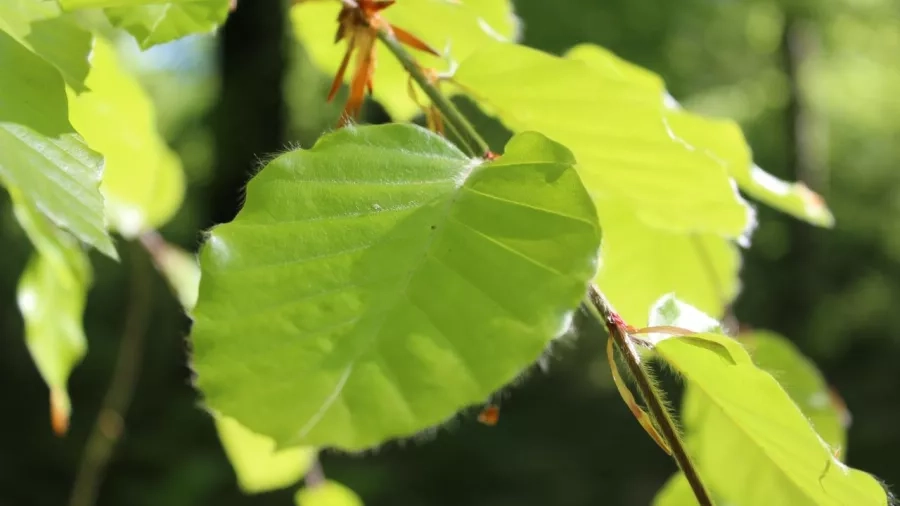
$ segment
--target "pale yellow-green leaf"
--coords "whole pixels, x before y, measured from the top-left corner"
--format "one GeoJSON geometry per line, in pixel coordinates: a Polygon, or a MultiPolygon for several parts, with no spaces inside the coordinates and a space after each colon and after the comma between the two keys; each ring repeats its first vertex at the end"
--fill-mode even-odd
{"type": "MultiPolygon", "coordinates": [[[[887,506],[886,493],[878,481],[866,473],[847,467],[837,459],[781,385],[769,374],[756,366],[747,352],[736,340],[719,334],[706,333],[687,337],[673,337],[656,342],[654,350],[670,366],[685,378],[688,388],[682,418],[689,450],[701,476],[725,503],[740,506],[887,506]]],[[[669,324],[674,321],[669,315],[651,319],[654,324],[669,324]]]]}
{"type": "MultiPolygon", "coordinates": [[[[509,0],[401,0],[383,12],[383,17],[396,26],[411,33],[455,61],[460,61],[484,44],[493,40],[514,40],[518,32],[518,25],[509,0]]],[[[333,77],[347,48],[345,40],[336,44],[334,40],[337,27],[337,15],[340,9],[340,1],[306,1],[293,7],[291,14],[295,33],[319,69],[333,77]]],[[[387,49],[379,44],[377,69],[374,80],[374,96],[396,120],[406,120],[418,112],[419,108],[408,94],[408,75],[387,49]]],[[[443,72],[452,69],[452,63],[414,49],[410,50],[422,66],[443,72]]],[[[351,63],[345,78],[348,82],[354,68],[351,63]]],[[[419,91],[419,99],[424,101],[424,94],[419,91]]]]}
{"type": "Polygon", "coordinates": [[[91,58],[92,67],[86,81],[90,91],[77,96],[69,89],[70,120],[91,148],[104,155],[105,165],[101,190],[106,200],[106,215],[111,226],[125,237],[134,237],[147,230],[156,228],[166,223],[179,208],[184,194],[184,177],[180,161],[167,145],[157,130],[153,104],[136,79],[121,67],[111,43],[97,37],[91,58]]]}
{"type": "Polygon", "coordinates": [[[352,490],[341,484],[330,480],[311,488],[304,488],[298,491],[295,497],[295,502],[296,506],[364,506],[362,501],[352,490]]]}
{"type": "Polygon", "coordinates": [[[273,439],[255,433],[243,426],[234,419],[216,414],[216,425],[221,442],[237,476],[239,485],[244,492],[254,493],[287,487],[302,478],[310,468],[316,456],[316,449],[308,447],[294,447],[276,450],[276,444],[273,439]]]}
{"type": "Polygon", "coordinates": [[[17,296],[18,305],[25,323],[25,334],[27,347],[40,373],[50,390],[51,421],[56,433],[65,433],[71,408],[67,387],[68,378],[72,370],[83,359],[87,345],[82,323],[87,291],[91,282],[91,268],[86,254],[76,239],[52,224],[15,190],[11,190],[14,214],[36,249],[19,282],[17,296]]]}
{"type": "Polygon", "coordinates": [[[681,232],[705,232],[733,238],[743,237],[754,223],[753,213],[740,197],[722,164],[674,135],[666,120],[667,105],[663,83],[659,78],[628,64],[595,46],[590,61],[586,61],[584,47],[568,58],[562,58],[514,44],[488,43],[462,63],[454,79],[486,112],[494,115],[514,131],[536,130],[565,145],[575,153],[581,178],[596,199],[614,199],[617,205],[627,205],[646,225],[681,232]]]}
{"type": "Polygon", "coordinates": [[[830,227],[834,225],[834,218],[822,198],[801,182],[789,183],[775,177],[753,163],[750,149],[746,142],[739,126],[734,121],[708,118],[693,114],[675,106],[667,115],[670,126],[677,135],[698,148],[721,160],[742,190],[752,197],[777,209],[816,225],[830,227]]]}
{"type": "Polygon", "coordinates": [[[613,203],[599,202],[598,211],[603,224],[604,240],[601,249],[601,265],[595,280],[620,314],[630,324],[640,328],[648,324],[648,311],[661,296],[671,293],[710,314],[721,315],[724,306],[733,299],[739,289],[740,254],[737,247],[729,241],[713,234],[697,234],[668,231],[649,226],[636,217],[627,206],[613,203]]]}

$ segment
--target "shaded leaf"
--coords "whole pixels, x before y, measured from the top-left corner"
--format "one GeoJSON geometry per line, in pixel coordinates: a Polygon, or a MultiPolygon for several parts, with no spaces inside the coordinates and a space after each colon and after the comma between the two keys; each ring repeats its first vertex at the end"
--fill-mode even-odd
{"type": "Polygon", "coordinates": [[[234,222],[216,227],[201,251],[202,277],[193,333],[194,355],[199,384],[211,408],[284,445],[335,446],[354,450],[370,447],[392,437],[407,436],[446,420],[460,407],[481,402],[538,357],[549,341],[564,331],[595,270],[600,238],[593,206],[571,165],[575,163],[567,149],[535,133],[521,134],[508,144],[505,156],[492,163],[468,158],[444,139],[412,125],[347,128],[325,136],[311,150],[298,150],[278,157],[248,184],[246,204],[234,222]]]}
{"type": "Polygon", "coordinates": [[[329,480],[313,488],[304,488],[298,491],[295,497],[295,504],[298,506],[362,506],[363,502],[352,490],[339,483],[329,480]]]}
{"type": "MultiPolygon", "coordinates": [[[[886,492],[878,481],[868,474],[847,467],[838,460],[787,393],[772,376],[755,365],[746,351],[736,340],[719,334],[706,333],[687,337],[662,339],[655,344],[655,352],[688,381],[688,388],[682,418],[689,449],[702,477],[722,500],[739,506],[774,505],[877,505],[887,505],[886,492]]],[[[673,314],[652,316],[652,325],[673,324],[673,314]]]]}
{"type": "Polygon", "coordinates": [[[70,119],[91,148],[101,153],[105,159],[103,179],[100,189],[106,199],[106,215],[110,226],[129,239],[143,232],[160,227],[168,221],[179,208],[184,194],[184,177],[180,161],[157,131],[154,106],[135,78],[120,67],[115,51],[110,42],[97,38],[91,58],[92,67],[86,83],[92,91],[76,96],[70,95],[70,119]]]}
{"type": "Polygon", "coordinates": [[[0,128],[6,124],[14,124],[24,126],[38,134],[49,137],[54,137],[74,132],[67,116],[67,103],[64,80],[56,69],[4,31],[0,31],[0,59],[4,66],[4,71],[0,73],[0,128]]]}
{"type": "MultiPolygon", "coordinates": [[[[383,17],[397,26],[410,32],[439,51],[447,51],[454,61],[461,61],[486,42],[499,39],[512,41],[517,35],[518,25],[509,0],[464,0],[444,1],[422,0],[404,0],[383,11],[383,17]]],[[[335,75],[347,45],[334,43],[337,15],[340,9],[340,2],[313,2],[302,2],[293,7],[291,14],[297,39],[302,42],[314,63],[329,75],[335,75]]],[[[407,91],[408,75],[392,55],[382,48],[375,76],[374,96],[396,120],[405,120],[419,112],[419,108],[410,98],[407,91]]],[[[415,57],[422,66],[443,72],[451,69],[453,64],[417,51],[415,57]]]]}
{"type": "Polygon", "coordinates": [[[15,216],[35,246],[37,251],[30,260],[20,280],[17,295],[18,306],[25,322],[25,334],[27,347],[50,391],[52,427],[59,434],[65,433],[72,405],[67,390],[67,381],[72,370],[83,358],[87,346],[82,323],[87,291],[91,281],[90,265],[86,254],[75,239],[57,228],[31,206],[19,192],[13,191],[15,216]]]}
{"type": "Polygon", "coordinates": [[[236,473],[239,485],[244,492],[255,493],[287,487],[301,479],[309,469],[315,459],[317,451],[313,448],[305,447],[297,447],[282,449],[276,449],[275,441],[270,438],[254,433],[233,419],[222,416],[216,416],[216,425],[220,439],[227,455],[236,473]]]}
{"type": "Polygon", "coordinates": [[[61,73],[67,84],[79,93],[85,90],[84,81],[88,73],[88,58],[91,48],[91,34],[81,28],[71,19],[63,16],[57,3],[40,0],[4,0],[0,5],[0,30],[5,31],[23,45],[52,65],[61,73]]]}
{"type": "Polygon", "coordinates": [[[721,163],[674,136],[666,121],[665,91],[661,79],[641,71],[599,48],[595,48],[595,57],[603,56],[605,60],[587,63],[577,58],[562,58],[514,44],[493,43],[486,45],[462,63],[454,79],[487,112],[493,114],[514,131],[536,130],[569,147],[577,157],[579,173],[596,201],[613,200],[617,206],[625,205],[647,225],[678,232],[705,232],[733,238],[741,237],[753,226],[753,213],[738,195],[721,163]]]}

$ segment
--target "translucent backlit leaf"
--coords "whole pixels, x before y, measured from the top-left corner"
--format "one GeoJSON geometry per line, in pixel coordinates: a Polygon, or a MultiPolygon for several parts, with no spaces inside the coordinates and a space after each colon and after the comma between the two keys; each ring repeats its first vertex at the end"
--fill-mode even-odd
{"type": "MultiPolygon", "coordinates": [[[[686,337],[674,337],[658,341],[655,346],[656,353],[687,380],[688,388],[682,418],[689,449],[703,479],[723,502],[740,506],[773,505],[796,506],[887,505],[887,495],[881,484],[870,475],[847,467],[835,456],[782,386],[769,374],[756,366],[747,352],[737,340],[718,334],[707,333],[686,337]]],[[[652,324],[670,324],[673,320],[671,314],[651,317],[652,324]]]]}
{"type": "Polygon", "coordinates": [[[345,486],[336,482],[330,480],[311,488],[304,488],[298,491],[295,497],[295,502],[296,506],[363,506],[361,499],[351,490],[345,486]]]}
{"type": "Polygon", "coordinates": [[[296,150],[274,160],[248,184],[246,205],[234,221],[214,228],[201,252],[202,277],[193,333],[194,364],[200,389],[211,408],[284,445],[334,446],[354,450],[371,447],[389,438],[407,436],[447,420],[462,406],[479,403],[537,358],[550,340],[564,332],[594,273],[600,239],[594,207],[573,168],[574,160],[565,148],[536,133],[519,134],[508,144],[505,155],[493,163],[469,158],[445,140],[410,124],[342,129],[324,137],[310,150],[296,150]]]}
{"type": "Polygon", "coordinates": [[[21,193],[13,190],[14,211],[17,219],[37,249],[20,279],[17,295],[18,305],[25,323],[26,345],[41,375],[50,389],[51,423],[58,435],[67,430],[71,404],[67,390],[67,383],[70,372],[85,354],[87,346],[82,324],[86,295],[91,279],[90,265],[86,254],[75,239],[52,224],[23,198],[21,193]]]}
{"type": "Polygon", "coordinates": [[[648,309],[663,295],[671,293],[710,314],[721,314],[724,307],[738,293],[740,258],[738,248],[728,240],[713,234],[696,234],[673,232],[648,226],[635,216],[627,206],[601,203],[598,211],[604,226],[604,239],[601,251],[601,265],[596,280],[622,317],[631,325],[642,327],[648,325],[648,309]]]}
{"type": "Polygon", "coordinates": [[[70,120],[89,145],[105,157],[103,181],[100,189],[106,199],[106,216],[111,226],[125,237],[132,237],[165,224],[179,208],[184,194],[184,178],[180,161],[157,131],[153,104],[134,77],[120,67],[114,48],[105,40],[97,38],[91,58],[92,67],[86,82],[91,91],[77,96],[70,94],[70,120]]]}
{"type": "Polygon", "coordinates": [[[705,150],[715,157],[723,161],[730,174],[737,182],[741,190],[753,197],[775,208],[816,225],[830,227],[834,224],[834,218],[822,198],[802,183],[789,183],[775,177],[753,163],[751,153],[739,126],[733,121],[707,118],[696,115],[676,107],[668,115],[669,124],[677,135],[699,149],[705,150]]]}
{"type": "Polygon", "coordinates": [[[595,199],[615,201],[617,206],[626,205],[647,225],[678,232],[706,232],[734,238],[743,236],[753,224],[752,212],[739,196],[721,163],[674,136],[666,121],[665,91],[661,80],[604,52],[604,62],[558,57],[515,44],[491,43],[479,50],[461,64],[454,79],[481,107],[515,131],[532,130],[539,131],[572,149],[578,161],[579,173],[595,199]]]}
{"type": "MultiPolygon", "coordinates": [[[[462,60],[486,42],[497,40],[513,40],[517,36],[518,26],[510,0],[403,0],[383,11],[383,16],[390,22],[408,31],[457,62],[462,60]]],[[[309,1],[294,5],[291,14],[297,38],[301,41],[315,64],[329,75],[335,75],[346,48],[346,43],[334,44],[340,1],[309,1]]],[[[382,47],[375,76],[374,96],[396,120],[406,120],[420,111],[407,92],[408,76],[401,65],[382,47]]],[[[415,56],[422,66],[444,72],[452,68],[452,63],[417,51],[415,56]]]]}
{"type": "Polygon", "coordinates": [[[216,416],[216,425],[220,439],[227,455],[236,473],[239,485],[244,492],[251,493],[262,492],[286,487],[298,481],[308,471],[316,456],[316,450],[308,447],[297,447],[282,449],[276,449],[275,441],[270,438],[254,433],[233,419],[221,416],[216,416]]]}

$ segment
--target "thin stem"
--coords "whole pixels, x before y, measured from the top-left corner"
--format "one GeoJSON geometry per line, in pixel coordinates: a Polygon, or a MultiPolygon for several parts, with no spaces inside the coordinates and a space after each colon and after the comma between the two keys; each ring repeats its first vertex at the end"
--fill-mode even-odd
{"type": "Polygon", "coordinates": [[[326,478],[318,454],[314,458],[314,459],[305,477],[304,481],[307,488],[315,488],[321,486],[326,482],[326,478]]]}
{"type": "Polygon", "coordinates": [[[69,501],[69,506],[92,506],[96,501],[97,492],[114,449],[123,432],[125,415],[130,404],[136,382],[139,376],[143,345],[149,319],[150,299],[150,288],[148,263],[137,247],[133,246],[132,260],[131,291],[125,318],[124,330],[115,367],[111,381],[91,433],[85,445],[82,458],[69,501]]]}
{"type": "Polygon", "coordinates": [[[663,436],[668,443],[677,464],[684,474],[701,506],[713,506],[714,504],[679,436],[675,424],[663,402],[661,394],[643,366],[642,361],[623,323],[604,296],[595,285],[591,285],[588,295],[590,306],[594,308],[602,318],[610,335],[623,356],[628,367],[649,410],[663,436]]]}
{"type": "Polygon", "coordinates": [[[378,34],[379,38],[390,50],[407,71],[446,118],[455,130],[466,135],[462,136],[462,142],[470,143],[476,153],[483,155],[490,151],[489,145],[478,133],[474,127],[456,107],[453,103],[440,92],[434,84],[429,81],[413,58],[387,30],[379,30],[378,34]]]}

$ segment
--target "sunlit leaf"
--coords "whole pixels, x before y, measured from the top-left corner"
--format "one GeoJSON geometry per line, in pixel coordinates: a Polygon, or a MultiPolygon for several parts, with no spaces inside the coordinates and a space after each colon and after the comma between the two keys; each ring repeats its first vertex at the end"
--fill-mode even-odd
{"type": "Polygon", "coordinates": [[[751,153],[739,126],[733,121],[707,118],[696,115],[676,107],[668,115],[669,124],[677,135],[696,147],[723,161],[730,174],[737,182],[740,188],[749,195],[775,208],[816,225],[829,227],[834,224],[834,218],[822,198],[802,183],[789,183],[775,177],[753,163],[751,153]]]}
{"type": "MultiPolygon", "coordinates": [[[[771,375],[756,366],[747,352],[737,340],[718,334],[706,333],[692,336],[663,339],[656,343],[655,351],[664,361],[687,380],[688,388],[682,418],[688,445],[701,476],[724,502],[740,506],[773,505],[796,506],[887,505],[887,495],[880,483],[868,474],[846,467],[832,452],[788,394],[771,375]]],[[[672,314],[659,314],[651,318],[652,325],[666,325],[674,322],[672,314]]]]}
{"type": "Polygon", "coordinates": [[[57,228],[29,204],[19,192],[13,190],[14,210],[17,219],[37,249],[20,279],[17,296],[18,305],[25,322],[25,334],[27,347],[50,391],[51,421],[54,429],[59,435],[67,430],[71,404],[67,390],[67,383],[70,372],[86,353],[86,342],[82,322],[87,290],[91,280],[90,265],[86,254],[77,240],[57,228]]]}
{"type": "Polygon", "coordinates": [[[671,293],[710,314],[721,314],[724,307],[738,293],[740,258],[738,248],[727,240],[712,234],[696,234],[673,232],[648,226],[636,217],[627,206],[600,204],[599,213],[603,224],[604,238],[601,254],[602,262],[596,281],[621,315],[629,324],[639,327],[647,325],[649,308],[663,295],[671,293]]]}
{"type": "Polygon", "coordinates": [[[229,0],[58,0],[64,10],[72,10],[88,8],[105,8],[109,20],[116,26],[124,29],[133,35],[143,49],[196,33],[207,33],[217,28],[227,17],[229,9],[229,0]]]}
{"type": "MultiPolygon", "coordinates": [[[[88,72],[88,57],[91,47],[91,34],[81,28],[69,18],[62,17],[58,3],[41,0],[5,0],[0,3],[0,30],[5,31],[23,45],[55,67],[62,75],[65,80],[76,92],[84,91],[84,81],[88,72]]],[[[4,65],[8,65],[8,61],[4,59],[4,65]]],[[[19,67],[16,71],[25,70],[19,67]]]]}
{"type": "Polygon", "coordinates": [[[848,415],[845,408],[835,401],[827,383],[813,362],[803,355],[794,344],[783,337],[772,332],[756,331],[752,333],[740,336],[740,340],[747,348],[757,366],[765,370],[775,377],[809,420],[817,432],[829,445],[833,451],[840,451],[839,457],[845,456],[846,434],[845,421],[848,415]]]}
{"type": "Polygon", "coordinates": [[[752,213],[736,192],[722,164],[674,136],[666,122],[665,90],[660,79],[627,64],[596,47],[597,55],[605,55],[604,64],[594,61],[587,63],[579,58],[562,58],[514,44],[493,43],[486,45],[462,63],[454,79],[483,108],[515,131],[534,130],[568,146],[577,157],[579,174],[596,200],[614,200],[617,206],[625,205],[647,225],[678,232],[706,232],[734,238],[743,236],[753,224],[752,213]]]}
{"type": "MultiPolygon", "coordinates": [[[[486,42],[497,40],[512,40],[517,36],[518,26],[510,0],[403,0],[383,11],[383,17],[397,26],[410,32],[439,51],[446,51],[453,61],[461,61],[486,42]]],[[[293,7],[291,14],[297,38],[301,41],[315,64],[331,77],[336,73],[346,48],[346,43],[334,44],[340,1],[311,1],[301,3],[293,7]]],[[[375,76],[374,96],[396,120],[405,120],[419,112],[418,106],[410,98],[407,91],[408,75],[397,61],[382,46],[375,76]]],[[[453,64],[417,51],[415,57],[423,67],[444,71],[450,70],[453,64]]]]}
{"type": "Polygon", "coordinates": [[[184,178],[180,161],[157,131],[153,104],[134,77],[120,67],[114,48],[105,40],[97,38],[91,58],[92,68],[86,82],[91,91],[77,96],[70,94],[70,120],[89,145],[105,157],[103,181],[100,189],[106,199],[106,213],[110,226],[126,237],[132,237],[165,224],[179,208],[184,194],[184,178]]]}
{"type": "Polygon", "coordinates": [[[296,506],[363,506],[361,499],[350,489],[339,483],[330,480],[311,488],[304,488],[298,491],[295,497],[295,502],[296,506]]]}
{"type": "Polygon", "coordinates": [[[297,482],[309,469],[316,455],[316,449],[307,447],[296,447],[276,450],[275,440],[252,432],[233,419],[222,416],[216,416],[216,425],[221,442],[237,476],[239,485],[244,492],[253,493],[283,488],[297,482]]]}
{"type": "Polygon", "coordinates": [[[409,124],[342,129],[320,139],[313,149],[293,151],[274,160],[248,184],[245,207],[233,222],[214,228],[201,252],[202,277],[193,333],[194,363],[200,388],[212,409],[234,418],[253,431],[273,437],[279,444],[368,448],[392,437],[408,436],[450,418],[460,407],[481,402],[537,358],[550,340],[564,331],[595,270],[600,238],[594,208],[571,165],[575,162],[565,148],[533,132],[514,137],[502,158],[490,163],[468,158],[444,139],[409,124]]]}
{"type": "Polygon", "coordinates": [[[672,475],[655,497],[652,506],[698,506],[699,504],[692,491],[689,483],[681,472],[672,475]]]}

